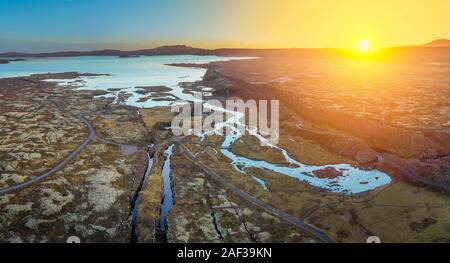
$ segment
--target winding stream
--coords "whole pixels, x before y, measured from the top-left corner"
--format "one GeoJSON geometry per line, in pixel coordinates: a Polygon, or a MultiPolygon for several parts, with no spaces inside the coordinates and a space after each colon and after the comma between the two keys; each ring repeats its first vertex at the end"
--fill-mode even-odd
{"type": "MultiPolygon", "coordinates": [[[[162,106],[171,106],[174,102],[172,98],[176,97],[186,101],[196,101],[192,95],[183,92],[180,82],[193,82],[201,80],[206,72],[205,68],[191,68],[166,66],[166,64],[177,63],[208,63],[214,61],[223,61],[233,59],[246,59],[211,56],[180,56],[158,56],[121,59],[116,57],[85,57],[63,58],[30,59],[26,61],[0,65],[0,77],[12,77],[29,75],[36,73],[59,72],[70,72],[68,71],[111,74],[107,76],[83,77],[70,80],[54,80],[63,85],[74,85],[81,89],[95,89],[111,91],[105,97],[117,97],[119,91],[112,91],[113,87],[130,95],[124,104],[138,107],[147,108],[162,106]],[[163,85],[172,88],[166,95],[155,100],[151,99],[145,101],[139,100],[146,96],[151,97],[152,93],[144,95],[138,93],[137,86],[156,86],[163,85]]],[[[292,158],[286,150],[271,143],[254,128],[247,127],[240,122],[242,114],[235,112],[229,112],[223,108],[219,108],[204,102],[204,106],[215,111],[231,113],[232,117],[222,123],[216,124],[214,132],[202,133],[196,135],[203,138],[211,133],[223,135],[221,131],[225,126],[231,128],[233,132],[225,136],[221,149],[221,153],[228,158],[235,169],[243,174],[247,174],[247,168],[258,168],[279,173],[297,179],[301,182],[329,191],[342,194],[356,194],[372,190],[391,182],[391,178],[387,174],[377,170],[365,170],[346,164],[336,164],[321,166],[306,165],[292,158]],[[237,127],[244,127],[246,131],[268,146],[280,152],[288,165],[274,164],[264,161],[258,161],[237,155],[229,150],[230,146],[243,136],[237,127]],[[331,169],[340,175],[333,178],[325,178],[317,175],[317,170],[331,169]]],[[[266,191],[270,191],[270,187],[262,179],[250,174],[266,191]]],[[[169,212],[172,201],[167,201],[163,207],[164,213],[169,212]]],[[[170,156],[165,167],[170,170],[170,156]]],[[[166,200],[173,198],[168,194],[166,200]]],[[[167,155],[171,155],[171,148],[167,155]]],[[[170,180],[170,176],[164,179],[170,180]]]]}
{"type": "MultiPolygon", "coordinates": [[[[321,166],[306,165],[292,158],[288,152],[284,149],[275,145],[259,133],[256,128],[247,126],[239,122],[244,115],[239,112],[230,111],[204,102],[203,107],[211,109],[217,112],[230,113],[232,117],[221,123],[216,124],[213,131],[199,133],[196,135],[204,139],[207,134],[223,135],[224,128],[228,128],[232,131],[225,135],[225,139],[221,146],[221,153],[228,158],[236,170],[242,173],[246,174],[246,168],[259,168],[275,172],[292,177],[316,187],[332,192],[343,194],[356,194],[372,190],[391,182],[391,178],[386,173],[376,170],[364,170],[348,164],[337,164],[321,166]],[[230,150],[230,147],[239,139],[243,136],[238,128],[244,128],[247,133],[255,137],[266,146],[274,149],[281,153],[284,159],[289,165],[274,164],[264,161],[258,161],[237,155],[230,150]],[[332,168],[342,175],[332,178],[321,178],[314,174],[315,171],[332,168]]],[[[267,191],[269,190],[267,185],[261,178],[251,175],[254,180],[256,181],[267,191]]]]}
{"type": "Polygon", "coordinates": [[[163,200],[161,206],[160,218],[159,223],[159,231],[166,231],[167,216],[173,206],[174,202],[172,189],[172,185],[170,173],[170,166],[172,153],[174,145],[175,144],[171,144],[164,152],[166,158],[164,162],[162,170],[163,184],[163,200]]]}
{"type": "Polygon", "coordinates": [[[137,217],[139,202],[139,194],[146,184],[147,181],[152,169],[153,165],[154,162],[153,157],[151,154],[153,150],[154,145],[153,144],[148,147],[147,156],[147,164],[143,179],[142,180],[137,190],[136,191],[132,200],[132,205],[130,214],[132,219],[132,223],[131,240],[132,243],[136,243],[136,239],[137,237],[136,233],[137,217]]]}

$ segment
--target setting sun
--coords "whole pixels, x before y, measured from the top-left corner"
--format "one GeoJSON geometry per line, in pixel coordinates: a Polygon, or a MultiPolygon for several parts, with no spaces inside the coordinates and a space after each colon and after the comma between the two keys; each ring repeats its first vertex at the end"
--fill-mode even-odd
{"type": "Polygon", "coordinates": [[[370,45],[370,42],[366,39],[360,39],[358,43],[358,47],[360,51],[365,52],[369,49],[370,45]]]}

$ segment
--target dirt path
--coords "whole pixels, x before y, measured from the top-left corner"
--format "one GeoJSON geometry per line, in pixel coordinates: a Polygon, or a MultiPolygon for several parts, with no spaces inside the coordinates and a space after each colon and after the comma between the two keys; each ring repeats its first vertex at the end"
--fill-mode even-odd
{"type": "Polygon", "coordinates": [[[89,134],[87,139],[79,146],[64,159],[59,163],[55,166],[43,174],[35,177],[25,182],[9,187],[0,190],[0,195],[10,193],[24,188],[41,181],[51,176],[60,170],[75,157],[79,154],[79,152],[91,143],[96,137],[95,131],[91,125],[84,117],[80,116],[74,116],[84,123],[88,129],[89,134]]]}

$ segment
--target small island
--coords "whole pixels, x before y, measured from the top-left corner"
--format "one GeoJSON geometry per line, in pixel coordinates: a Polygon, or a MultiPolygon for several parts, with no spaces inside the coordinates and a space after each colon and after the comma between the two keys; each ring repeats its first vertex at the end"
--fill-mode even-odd
{"type": "Polygon", "coordinates": [[[120,55],[117,57],[122,58],[137,58],[141,56],[139,55],[120,55]]]}
{"type": "Polygon", "coordinates": [[[8,63],[13,62],[26,61],[26,59],[0,59],[0,64],[10,64],[8,63]]]}

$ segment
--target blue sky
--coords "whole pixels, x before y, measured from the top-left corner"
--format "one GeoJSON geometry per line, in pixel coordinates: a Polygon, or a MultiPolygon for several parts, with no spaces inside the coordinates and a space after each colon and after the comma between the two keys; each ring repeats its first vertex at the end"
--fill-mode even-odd
{"type": "Polygon", "coordinates": [[[169,44],[186,44],[191,46],[212,48],[219,47],[335,47],[352,49],[360,39],[366,38],[370,40],[372,46],[378,48],[382,47],[425,43],[437,38],[450,38],[450,17],[448,13],[450,6],[450,0],[274,0],[0,0],[0,52],[15,51],[41,52],[46,51],[102,49],[106,48],[127,49],[146,48],[169,44]]]}
{"type": "Polygon", "coordinates": [[[131,48],[157,45],[162,44],[176,44],[186,41],[194,43],[207,41],[212,42],[222,40],[212,31],[220,28],[220,14],[224,14],[224,1],[208,0],[167,0],[161,1],[153,0],[0,0],[0,51],[13,48],[25,50],[65,49],[67,47],[86,49],[108,45],[112,47],[127,47],[131,48]]]}

